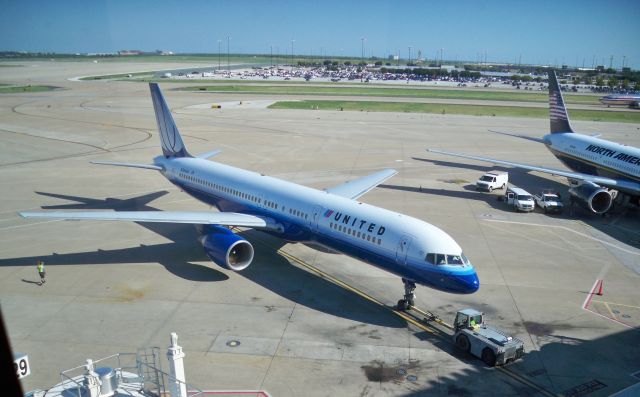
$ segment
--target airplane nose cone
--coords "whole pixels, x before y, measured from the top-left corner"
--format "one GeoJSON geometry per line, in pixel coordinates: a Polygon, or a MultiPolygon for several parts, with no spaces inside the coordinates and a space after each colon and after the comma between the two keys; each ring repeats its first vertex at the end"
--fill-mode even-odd
{"type": "Polygon", "coordinates": [[[448,281],[449,281],[448,285],[449,289],[453,292],[464,294],[470,294],[476,292],[480,286],[478,277],[475,272],[470,274],[464,275],[459,275],[451,276],[448,281]]]}

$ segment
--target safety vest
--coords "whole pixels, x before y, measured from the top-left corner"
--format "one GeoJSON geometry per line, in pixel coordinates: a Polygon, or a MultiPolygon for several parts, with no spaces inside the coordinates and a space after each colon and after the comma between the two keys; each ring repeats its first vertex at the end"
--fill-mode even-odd
{"type": "Polygon", "coordinates": [[[37,266],[38,272],[42,273],[43,271],[44,273],[44,263],[42,262],[38,262],[37,266]]]}

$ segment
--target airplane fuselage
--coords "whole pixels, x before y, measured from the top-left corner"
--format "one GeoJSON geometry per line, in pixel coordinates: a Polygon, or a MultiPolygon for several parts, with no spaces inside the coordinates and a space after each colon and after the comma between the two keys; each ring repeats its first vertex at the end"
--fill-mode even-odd
{"type": "Polygon", "coordinates": [[[277,226],[270,233],[291,242],[311,242],[358,259],[420,284],[451,293],[473,293],[480,287],[475,270],[463,254],[459,245],[441,229],[415,218],[329,193],[253,172],[198,158],[167,158],[159,156],[154,159],[154,164],[163,168],[162,173],[167,179],[198,200],[217,207],[220,211],[243,213],[269,218],[277,226]],[[445,264],[430,263],[441,257],[445,257],[445,264]]]}
{"type": "Polygon", "coordinates": [[[640,95],[623,94],[608,95],[600,98],[600,102],[606,105],[611,106],[630,106],[636,103],[640,103],[640,95]]]}
{"type": "MultiPolygon", "coordinates": [[[[640,183],[640,149],[577,133],[555,133],[544,135],[543,139],[549,150],[571,170],[587,174],[624,180],[634,183],[640,183]]],[[[628,192],[633,195],[638,192],[628,192]]],[[[623,186],[620,190],[624,191],[623,186]]]]}

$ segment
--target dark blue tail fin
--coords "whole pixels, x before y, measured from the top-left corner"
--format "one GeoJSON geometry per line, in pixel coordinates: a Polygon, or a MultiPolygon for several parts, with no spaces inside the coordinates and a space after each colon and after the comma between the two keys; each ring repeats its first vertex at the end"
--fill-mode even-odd
{"type": "Polygon", "coordinates": [[[156,83],[149,83],[150,90],[159,131],[163,153],[165,157],[192,157],[187,151],[177,127],[160,89],[156,83]]]}
{"type": "Polygon", "coordinates": [[[549,78],[549,101],[550,123],[550,133],[569,133],[574,132],[571,127],[561,91],[557,79],[556,74],[554,70],[550,70],[548,74],[549,78]]]}

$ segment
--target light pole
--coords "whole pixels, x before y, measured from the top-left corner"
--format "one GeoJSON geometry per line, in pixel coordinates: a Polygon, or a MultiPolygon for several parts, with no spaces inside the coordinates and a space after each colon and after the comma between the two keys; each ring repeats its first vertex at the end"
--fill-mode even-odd
{"type": "Polygon", "coordinates": [[[227,58],[228,68],[229,78],[231,74],[230,71],[230,41],[231,37],[229,36],[227,36],[227,58]]]}
{"type": "Polygon", "coordinates": [[[293,57],[294,49],[294,44],[295,40],[293,38],[291,41],[291,69],[293,73],[294,61],[294,55],[293,57]]]}
{"type": "Polygon", "coordinates": [[[361,38],[361,63],[364,63],[364,41],[366,40],[365,38],[361,38]]]}
{"type": "Polygon", "coordinates": [[[221,66],[221,49],[220,51],[221,45],[221,40],[219,39],[217,40],[218,44],[218,72],[220,72],[221,66]]]}
{"type": "Polygon", "coordinates": [[[408,46],[408,67],[411,63],[411,52],[412,46],[408,46]]]}
{"type": "Polygon", "coordinates": [[[273,47],[274,46],[270,45],[270,58],[271,68],[273,68],[273,47]]]}
{"type": "Polygon", "coordinates": [[[442,66],[443,60],[443,53],[444,49],[442,47],[440,50],[441,55],[440,53],[441,57],[440,55],[440,66],[442,66]]]}

